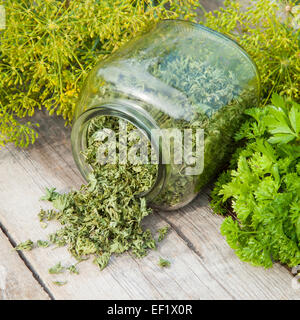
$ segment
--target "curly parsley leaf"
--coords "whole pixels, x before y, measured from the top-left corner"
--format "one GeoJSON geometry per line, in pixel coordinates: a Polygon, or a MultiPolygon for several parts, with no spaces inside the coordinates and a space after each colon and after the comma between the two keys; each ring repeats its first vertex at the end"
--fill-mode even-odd
{"type": "Polygon", "coordinates": [[[229,202],[236,215],[236,221],[231,217],[226,218],[221,227],[221,233],[225,236],[228,243],[242,261],[246,261],[258,266],[271,267],[274,261],[279,261],[290,266],[300,265],[300,156],[300,141],[299,137],[300,105],[292,101],[285,99],[275,93],[272,98],[273,105],[260,109],[253,109],[246,112],[255,120],[250,120],[242,129],[240,135],[246,137],[248,143],[245,148],[238,151],[236,165],[220,180],[214,193],[214,203],[216,207],[229,202]],[[250,132],[244,135],[246,126],[250,132]],[[256,130],[259,126],[260,130],[256,130]]]}

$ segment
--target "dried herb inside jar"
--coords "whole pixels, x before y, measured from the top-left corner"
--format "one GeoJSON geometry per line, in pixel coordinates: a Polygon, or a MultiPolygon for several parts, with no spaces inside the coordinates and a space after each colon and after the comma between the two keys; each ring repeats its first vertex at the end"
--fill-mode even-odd
{"type": "MultiPolygon", "coordinates": [[[[118,99],[135,103],[139,105],[148,113],[159,128],[164,129],[179,129],[183,133],[185,129],[204,129],[204,169],[202,173],[197,175],[185,175],[185,169],[191,166],[184,161],[180,164],[170,163],[166,165],[166,178],[162,192],[154,200],[155,206],[164,209],[177,208],[190,201],[223,167],[236,146],[233,137],[243,121],[245,109],[258,103],[258,89],[253,66],[248,60],[241,57],[235,46],[224,46],[224,52],[216,52],[216,41],[200,41],[198,37],[192,38],[183,46],[179,45],[177,41],[170,41],[161,46],[154,47],[153,51],[149,50],[143,51],[138,44],[134,43],[127,47],[124,51],[107,62],[103,62],[97,69],[97,77],[91,77],[91,87],[94,95],[84,95],[80,105],[91,108],[118,99]]],[[[193,135],[192,150],[192,157],[199,159],[199,154],[196,149],[196,136],[193,135]]],[[[176,148],[170,140],[171,155],[176,148]]],[[[158,40],[162,36],[156,31],[158,40]]]]}
{"type": "MultiPolygon", "coordinates": [[[[159,58],[157,62],[149,67],[148,71],[159,80],[171,87],[184,94],[184,99],[175,102],[182,115],[191,115],[188,120],[175,119],[164,113],[153,115],[155,119],[163,119],[163,126],[182,130],[190,128],[195,129],[203,129],[205,133],[204,140],[204,168],[203,173],[197,176],[192,176],[181,174],[189,165],[185,163],[178,165],[171,163],[170,175],[163,191],[155,201],[162,206],[175,206],[180,203],[190,195],[196,194],[202,188],[213,178],[224,165],[230,154],[235,148],[233,135],[242,123],[244,110],[249,107],[257,101],[255,86],[249,86],[245,90],[242,84],[248,81],[248,75],[238,61],[232,56],[231,61],[224,61],[221,55],[215,55],[215,51],[208,46],[215,44],[209,43],[206,47],[200,46],[192,40],[191,47],[197,47],[201,53],[197,59],[181,52],[174,50],[159,58]]],[[[197,157],[195,136],[193,136],[193,149],[192,156],[197,157]]],[[[154,112],[149,110],[150,114],[154,112]]]]}

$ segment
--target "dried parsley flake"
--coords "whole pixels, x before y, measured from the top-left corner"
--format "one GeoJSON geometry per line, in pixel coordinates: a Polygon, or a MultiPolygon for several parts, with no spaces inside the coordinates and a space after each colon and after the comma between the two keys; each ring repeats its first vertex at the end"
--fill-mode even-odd
{"type": "MultiPolygon", "coordinates": [[[[157,173],[157,165],[149,164],[111,164],[100,165],[97,159],[97,151],[102,142],[97,139],[97,131],[102,128],[108,128],[118,132],[119,122],[118,118],[100,117],[92,120],[88,132],[89,141],[87,149],[84,153],[84,157],[93,170],[87,184],[82,185],[80,189],[66,194],[59,194],[53,189],[47,189],[47,195],[43,198],[51,202],[57,211],[40,212],[39,217],[42,221],[57,220],[63,227],[49,236],[50,242],[59,246],[67,246],[70,252],[76,259],[81,260],[91,255],[94,255],[94,262],[102,270],[106,267],[112,254],[118,254],[129,251],[141,258],[147,254],[147,250],[155,248],[156,244],[150,230],[142,230],[141,223],[143,218],[152,213],[152,209],[147,207],[145,198],[138,197],[139,194],[150,189],[155,181],[157,173]]],[[[59,273],[63,267],[59,264],[49,270],[50,273],[59,273]]],[[[128,135],[135,128],[132,124],[127,125],[128,135]]]]}
{"type": "Polygon", "coordinates": [[[15,247],[15,250],[20,251],[31,251],[33,249],[34,245],[33,241],[32,240],[28,240],[24,242],[19,244],[15,247]]]}
{"type": "Polygon", "coordinates": [[[171,264],[170,261],[167,260],[160,257],[159,260],[158,264],[161,268],[170,267],[171,264]]]}
{"type": "Polygon", "coordinates": [[[58,263],[49,269],[49,274],[58,274],[64,272],[65,268],[62,265],[60,261],[59,263],[58,263]]]}
{"type": "Polygon", "coordinates": [[[53,285],[54,284],[58,286],[62,286],[68,283],[66,282],[68,281],[53,281],[53,285]]]}
{"type": "Polygon", "coordinates": [[[161,242],[166,236],[169,230],[169,226],[166,226],[162,228],[157,231],[159,233],[158,242],[161,242]]]}
{"type": "Polygon", "coordinates": [[[50,243],[48,241],[38,240],[37,243],[37,247],[44,247],[45,248],[50,246],[50,243]]]}
{"type": "Polygon", "coordinates": [[[76,265],[72,265],[66,269],[72,274],[79,274],[79,271],[76,265]]]}

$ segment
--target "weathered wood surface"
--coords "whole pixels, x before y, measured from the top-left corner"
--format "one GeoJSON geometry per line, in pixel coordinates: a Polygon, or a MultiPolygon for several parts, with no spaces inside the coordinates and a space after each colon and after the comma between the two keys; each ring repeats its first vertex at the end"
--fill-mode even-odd
{"type": "MultiPolygon", "coordinates": [[[[191,205],[179,211],[170,213],[160,212],[146,218],[145,225],[155,230],[160,227],[170,223],[171,231],[167,238],[160,244],[157,251],[152,251],[145,259],[137,259],[130,254],[114,257],[108,267],[101,273],[91,260],[79,264],[80,275],[61,274],[57,276],[48,274],[48,268],[61,261],[65,266],[74,262],[65,248],[39,248],[23,254],[35,274],[39,278],[51,297],[57,299],[263,299],[300,299],[300,292],[292,288],[292,276],[287,269],[279,265],[269,270],[253,267],[238,260],[218,231],[223,218],[212,214],[208,206],[208,196],[203,192],[191,205]],[[172,261],[171,269],[160,269],[157,264],[160,256],[172,261]],[[65,285],[60,287],[52,283],[57,280],[69,282],[65,285]]],[[[39,113],[35,118],[41,125],[39,138],[35,145],[23,150],[17,149],[10,145],[0,150],[0,221],[7,231],[10,238],[17,243],[29,239],[33,240],[46,239],[48,234],[58,227],[52,222],[47,229],[41,229],[37,216],[40,207],[46,208],[46,204],[38,200],[46,187],[56,186],[59,191],[66,191],[72,188],[78,188],[83,181],[73,161],[70,144],[70,128],[64,128],[62,120],[39,113]]],[[[8,251],[0,249],[0,262],[8,259],[8,251]]],[[[24,262],[17,259],[10,262],[12,270],[24,262]]]]}
{"type": "Polygon", "coordinates": [[[27,267],[16,251],[14,251],[9,241],[2,231],[0,229],[0,300],[6,299],[13,300],[44,300],[49,299],[48,295],[36,280],[31,272],[27,267]]]}
{"type": "Polygon", "coordinates": [[[243,299],[300,299],[300,290],[296,290],[292,288],[292,274],[287,268],[277,263],[272,268],[267,270],[260,267],[254,267],[246,263],[239,260],[220,233],[220,227],[223,220],[221,216],[216,215],[210,210],[207,192],[203,192],[188,206],[176,212],[162,212],[158,214],[173,227],[186,241],[191,249],[201,257],[201,262],[207,269],[207,271],[221,281],[231,294],[232,298],[243,299]]]}

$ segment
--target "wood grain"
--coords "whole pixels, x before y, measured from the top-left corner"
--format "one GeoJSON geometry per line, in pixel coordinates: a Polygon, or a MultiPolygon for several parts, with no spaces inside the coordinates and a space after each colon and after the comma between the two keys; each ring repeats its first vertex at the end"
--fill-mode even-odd
{"type": "Polygon", "coordinates": [[[22,260],[9,242],[7,238],[0,229],[0,300],[45,300],[50,299],[48,295],[36,280],[33,275],[22,260]]]}
{"type": "MultiPolygon", "coordinates": [[[[84,262],[79,265],[80,275],[62,274],[58,276],[49,275],[48,268],[60,261],[67,266],[74,262],[65,248],[54,249],[50,248],[45,249],[39,248],[24,254],[31,265],[55,299],[299,299],[300,292],[291,288],[292,275],[282,266],[276,265],[270,270],[255,268],[238,260],[218,231],[223,218],[212,214],[208,206],[208,196],[203,192],[191,205],[179,211],[170,213],[160,212],[145,219],[145,226],[154,230],[169,223],[171,227],[170,234],[159,246],[157,251],[152,251],[145,259],[137,259],[129,254],[113,257],[108,267],[101,273],[91,261],[84,262]],[[157,264],[160,256],[171,261],[171,268],[161,269],[157,264]],[[69,282],[60,288],[52,283],[57,280],[69,282]]],[[[72,188],[78,188],[83,181],[73,161],[70,145],[70,129],[63,126],[63,121],[39,112],[35,119],[41,124],[39,139],[35,145],[23,150],[8,146],[0,151],[0,220],[14,241],[19,242],[30,238],[34,241],[47,238],[47,234],[55,230],[58,226],[53,222],[46,230],[41,229],[36,215],[41,207],[46,208],[46,204],[38,200],[46,187],[56,186],[59,191],[66,191],[72,188]]]]}

